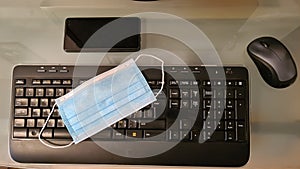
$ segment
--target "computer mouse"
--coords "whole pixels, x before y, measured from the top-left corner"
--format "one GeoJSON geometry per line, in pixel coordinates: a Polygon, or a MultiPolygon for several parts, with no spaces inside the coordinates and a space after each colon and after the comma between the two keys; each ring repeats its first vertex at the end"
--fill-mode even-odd
{"type": "Polygon", "coordinates": [[[258,69],[260,74],[266,83],[275,88],[284,88],[289,86],[296,80],[297,76],[297,70],[296,65],[293,59],[291,54],[285,45],[281,42],[275,38],[271,37],[261,37],[254,40],[248,45],[247,50],[248,54],[255,64],[258,69]]]}

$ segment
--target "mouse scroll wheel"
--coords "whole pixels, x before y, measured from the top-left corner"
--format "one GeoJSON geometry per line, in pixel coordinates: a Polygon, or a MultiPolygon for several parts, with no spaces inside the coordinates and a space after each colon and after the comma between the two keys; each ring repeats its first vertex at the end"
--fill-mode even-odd
{"type": "Polygon", "coordinates": [[[269,44],[265,42],[260,42],[262,46],[266,47],[264,48],[269,48],[269,44]]]}

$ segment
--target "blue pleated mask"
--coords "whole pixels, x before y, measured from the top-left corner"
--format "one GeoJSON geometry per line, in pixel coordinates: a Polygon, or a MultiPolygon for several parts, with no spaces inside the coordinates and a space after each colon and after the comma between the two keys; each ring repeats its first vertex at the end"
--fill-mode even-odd
{"type": "MultiPolygon", "coordinates": [[[[65,95],[55,100],[59,110],[60,115],[75,144],[76,144],[92,136],[102,130],[142,108],[156,101],[156,99],[146,80],[137,66],[134,60],[131,59],[122,64],[87,81],[65,95]]],[[[64,148],[60,147],[48,146],[54,148],[64,148]]],[[[49,120],[50,114],[48,118],[49,120]]]]}

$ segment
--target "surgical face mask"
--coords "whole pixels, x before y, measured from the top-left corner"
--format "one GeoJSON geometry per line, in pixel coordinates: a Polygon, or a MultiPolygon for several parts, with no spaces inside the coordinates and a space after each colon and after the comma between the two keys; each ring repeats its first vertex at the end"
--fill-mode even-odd
{"type": "Polygon", "coordinates": [[[156,101],[156,97],[161,91],[163,87],[164,81],[163,61],[155,56],[142,54],[138,56],[135,61],[131,59],[120,65],[89,80],[84,83],[65,95],[55,100],[56,102],[43,127],[39,135],[39,140],[45,145],[52,148],[64,148],[70,146],[74,143],[76,144],[90,137],[120,120],[128,116],[142,108],[156,101]],[[70,144],[62,146],[56,146],[46,143],[41,139],[41,135],[47,124],[54,109],[55,105],[57,105],[62,119],[73,140],[70,144]],[[135,63],[141,56],[147,56],[155,58],[162,62],[162,85],[160,91],[154,96],[146,80],[135,63]]]}

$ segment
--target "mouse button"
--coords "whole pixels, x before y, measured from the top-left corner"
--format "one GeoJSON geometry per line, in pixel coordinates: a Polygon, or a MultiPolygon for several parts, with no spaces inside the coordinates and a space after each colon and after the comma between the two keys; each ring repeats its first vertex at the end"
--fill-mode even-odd
{"type": "Polygon", "coordinates": [[[292,60],[284,60],[283,62],[282,60],[281,66],[277,68],[279,69],[275,71],[278,71],[278,79],[283,82],[286,81],[287,81],[295,77],[297,73],[296,67],[295,66],[292,60]]]}
{"type": "Polygon", "coordinates": [[[258,41],[251,43],[248,47],[248,51],[251,55],[252,53],[252,56],[260,58],[264,58],[262,57],[265,56],[266,52],[268,52],[265,47],[261,45],[259,41],[258,41]]]}
{"type": "Polygon", "coordinates": [[[276,78],[276,76],[274,76],[274,71],[270,65],[268,65],[262,64],[264,63],[256,60],[254,62],[256,65],[260,74],[265,81],[270,85],[273,86],[272,82],[275,83],[273,82],[277,80],[273,78],[276,78]]]}

